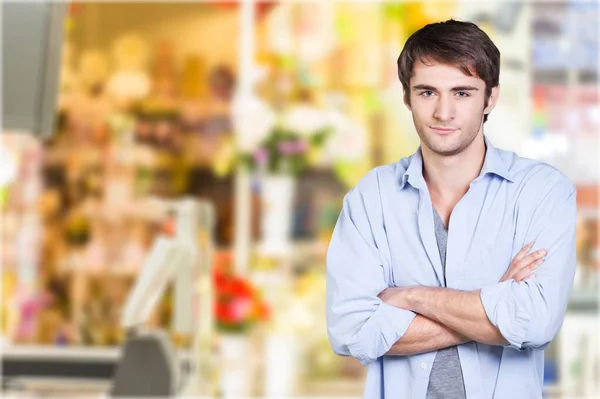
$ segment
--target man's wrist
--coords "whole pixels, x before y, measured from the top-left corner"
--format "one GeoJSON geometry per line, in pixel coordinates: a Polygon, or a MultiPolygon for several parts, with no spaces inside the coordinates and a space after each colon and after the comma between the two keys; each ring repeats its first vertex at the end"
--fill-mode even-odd
{"type": "Polygon", "coordinates": [[[403,298],[403,302],[404,308],[411,311],[415,311],[417,307],[417,303],[422,294],[422,290],[427,287],[417,286],[411,286],[406,288],[403,298]]]}
{"type": "Polygon", "coordinates": [[[378,295],[384,302],[398,308],[419,313],[416,309],[418,309],[420,302],[426,294],[425,290],[431,289],[431,287],[417,286],[408,286],[406,287],[398,287],[388,288],[378,295]]]}
{"type": "Polygon", "coordinates": [[[396,294],[395,301],[395,306],[410,311],[414,311],[415,304],[418,297],[419,286],[410,286],[408,287],[404,287],[400,288],[396,294]]]}

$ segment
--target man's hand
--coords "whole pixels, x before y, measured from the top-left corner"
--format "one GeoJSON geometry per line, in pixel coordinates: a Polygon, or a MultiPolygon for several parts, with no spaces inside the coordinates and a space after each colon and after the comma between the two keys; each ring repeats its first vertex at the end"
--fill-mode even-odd
{"type": "Polygon", "coordinates": [[[502,282],[512,279],[518,282],[520,282],[529,278],[534,278],[535,274],[532,273],[537,267],[543,263],[546,252],[545,250],[539,250],[529,254],[528,253],[534,243],[530,243],[522,248],[512,261],[508,269],[499,281],[502,282]]]}

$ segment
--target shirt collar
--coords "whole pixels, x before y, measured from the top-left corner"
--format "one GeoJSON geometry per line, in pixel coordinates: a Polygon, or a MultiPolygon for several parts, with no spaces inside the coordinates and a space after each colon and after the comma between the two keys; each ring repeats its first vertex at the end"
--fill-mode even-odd
{"type": "Polygon", "coordinates": [[[423,161],[421,147],[420,145],[417,150],[414,154],[409,157],[408,161],[408,165],[405,172],[403,174],[400,168],[397,169],[398,172],[402,173],[397,180],[399,183],[399,190],[401,190],[405,187],[407,182],[417,189],[424,189],[426,186],[423,176],[422,171],[423,161]]]}
{"type": "MultiPolygon", "coordinates": [[[[510,182],[514,182],[510,170],[499,149],[495,148],[485,134],[484,139],[486,147],[486,153],[484,163],[481,171],[479,177],[474,180],[478,180],[487,174],[494,174],[510,182]]],[[[408,160],[408,166],[404,173],[400,172],[397,180],[399,183],[399,190],[402,190],[408,182],[414,187],[418,189],[423,189],[427,186],[422,175],[423,163],[421,145],[417,150],[408,160]]]]}
{"type": "Polygon", "coordinates": [[[484,138],[486,146],[486,155],[484,163],[479,178],[489,173],[494,174],[510,182],[514,182],[513,177],[509,169],[509,166],[506,160],[504,159],[500,150],[494,146],[486,135],[484,135],[484,138]]]}

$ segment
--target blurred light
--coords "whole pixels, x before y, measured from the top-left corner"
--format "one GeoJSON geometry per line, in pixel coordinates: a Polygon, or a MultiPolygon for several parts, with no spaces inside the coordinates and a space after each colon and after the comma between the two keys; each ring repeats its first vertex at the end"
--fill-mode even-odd
{"type": "Polygon", "coordinates": [[[12,153],[0,142],[0,188],[4,187],[11,183],[14,179],[16,175],[16,168],[17,170],[16,160],[12,153]]]}

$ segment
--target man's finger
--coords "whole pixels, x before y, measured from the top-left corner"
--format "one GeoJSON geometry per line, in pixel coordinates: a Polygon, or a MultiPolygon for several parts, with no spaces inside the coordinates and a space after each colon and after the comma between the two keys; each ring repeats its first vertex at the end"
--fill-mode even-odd
{"type": "Polygon", "coordinates": [[[535,273],[531,273],[522,280],[517,280],[515,279],[514,281],[518,282],[531,280],[535,278],[536,276],[536,274],[535,273]]]}
{"type": "Polygon", "coordinates": [[[532,247],[534,243],[535,242],[530,242],[530,243],[525,245],[515,256],[512,262],[517,261],[524,257],[532,247]]]}
{"type": "Polygon", "coordinates": [[[541,249],[527,255],[518,261],[518,269],[525,267],[530,264],[545,256],[546,255],[546,251],[542,249],[541,249]]]}
{"type": "Polygon", "coordinates": [[[526,267],[546,255],[546,250],[539,250],[528,254],[519,260],[515,261],[507,273],[508,274],[513,276],[522,269],[526,267]]]}
{"type": "MultiPolygon", "coordinates": [[[[546,250],[539,250],[529,254],[522,256],[519,260],[517,255],[511,264],[509,268],[500,281],[506,281],[512,278],[521,270],[546,255],[546,250]]],[[[528,247],[524,247],[525,250],[528,247]]],[[[522,250],[520,253],[524,252],[522,250]]]]}
{"type": "Polygon", "coordinates": [[[513,277],[513,275],[525,265],[528,263],[522,264],[521,262],[527,254],[532,247],[535,242],[531,242],[523,247],[515,256],[511,262],[509,268],[504,275],[500,281],[505,281],[513,277]]]}
{"type": "Polygon", "coordinates": [[[536,268],[544,262],[544,258],[541,258],[528,265],[527,267],[523,268],[514,275],[513,279],[516,281],[522,281],[528,277],[536,268]]]}
{"type": "Polygon", "coordinates": [[[506,281],[514,278],[515,275],[521,270],[542,257],[546,255],[546,250],[539,250],[532,253],[528,254],[528,252],[534,244],[534,242],[531,242],[523,247],[515,256],[512,261],[508,269],[505,273],[500,280],[500,282],[506,281]]]}

